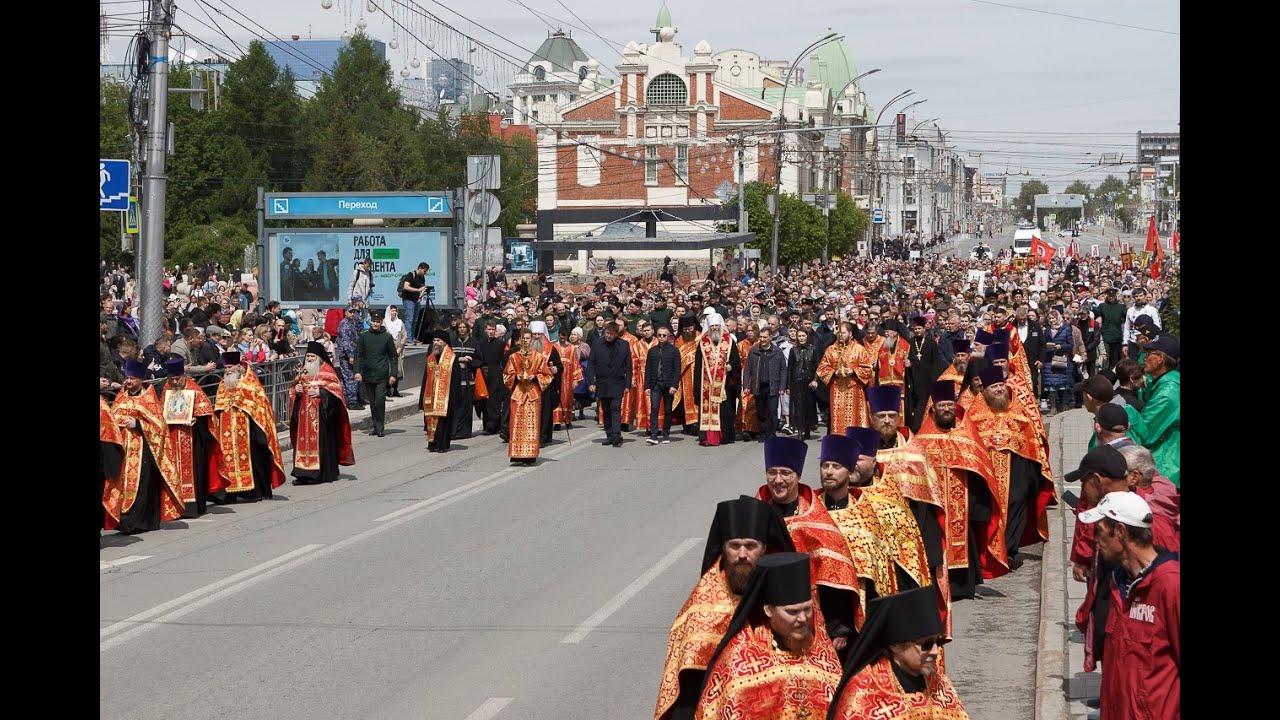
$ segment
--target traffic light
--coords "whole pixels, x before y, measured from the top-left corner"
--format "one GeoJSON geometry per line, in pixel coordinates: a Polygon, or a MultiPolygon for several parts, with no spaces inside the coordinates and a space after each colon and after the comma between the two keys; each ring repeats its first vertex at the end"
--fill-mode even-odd
{"type": "Polygon", "coordinates": [[[896,121],[897,143],[905,143],[906,139],[906,117],[905,113],[899,113],[896,117],[896,121]]]}

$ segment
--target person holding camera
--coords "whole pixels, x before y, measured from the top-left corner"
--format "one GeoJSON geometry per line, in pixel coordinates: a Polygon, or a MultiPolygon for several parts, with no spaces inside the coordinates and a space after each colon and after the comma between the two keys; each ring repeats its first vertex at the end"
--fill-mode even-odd
{"type": "Polygon", "coordinates": [[[425,277],[430,268],[429,264],[425,262],[420,262],[415,270],[401,278],[400,283],[399,294],[403,302],[403,321],[410,337],[407,344],[412,345],[419,344],[418,335],[417,316],[420,302],[424,298],[427,291],[425,277]]]}

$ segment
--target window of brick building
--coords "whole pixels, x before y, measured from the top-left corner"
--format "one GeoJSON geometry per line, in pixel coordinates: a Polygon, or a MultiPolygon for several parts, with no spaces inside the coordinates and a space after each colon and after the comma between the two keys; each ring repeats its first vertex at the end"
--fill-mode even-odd
{"type": "Polygon", "coordinates": [[[686,84],[682,79],[671,73],[664,73],[657,76],[649,83],[645,96],[646,106],[665,106],[670,107],[687,105],[689,94],[686,84]]]}

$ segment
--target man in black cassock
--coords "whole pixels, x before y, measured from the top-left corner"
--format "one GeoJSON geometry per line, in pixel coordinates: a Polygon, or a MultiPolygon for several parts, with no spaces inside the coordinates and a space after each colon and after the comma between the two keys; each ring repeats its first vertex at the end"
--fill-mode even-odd
{"type": "Polygon", "coordinates": [[[125,384],[111,408],[111,413],[120,429],[125,468],[121,477],[120,504],[109,503],[107,529],[118,528],[123,535],[160,529],[161,523],[179,519],[184,509],[170,452],[166,447],[168,436],[160,403],[154,392],[146,388],[143,379],[147,373],[145,363],[127,359],[124,370],[125,384]]]}
{"type": "Polygon", "coordinates": [[[926,321],[922,316],[918,316],[911,319],[911,335],[907,360],[905,387],[905,408],[907,425],[912,433],[918,432],[923,422],[931,388],[933,383],[946,367],[947,363],[935,339],[926,332],[926,321]]]}
{"type": "Polygon", "coordinates": [[[471,328],[466,322],[460,322],[457,327],[457,338],[451,343],[457,364],[457,370],[460,375],[456,401],[451,397],[450,403],[458,408],[456,412],[450,411],[454,416],[452,439],[467,439],[472,437],[472,410],[474,402],[474,392],[476,369],[482,367],[483,363],[478,351],[478,343],[471,335],[471,328]]]}
{"type": "Polygon", "coordinates": [[[484,326],[484,337],[476,339],[477,367],[481,367],[489,398],[476,403],[481,413],[483,433],[487,435],[500,433],[502,411],[507,407],[507,391],[502,376],[505,365],[505,339],[496,332],[497,321],[487,321],[484,326]]]}
{"type": "Polygon", "coordinates": [[[559,404],[561,395],[563,364],[555,344],[547,339],[547,326],[545,321],[531,321],[528,326],[532,335],[530,346],[547,354],[549,366],[553,368],[554,375],[550,384],[542,392],[540,403],[541,418],[540,423],[540,444],[545,447],[551,443],[553,427],[552,418],[554,410],[559,404]]]}
{"type": "Polygon", "coordinates": [[[294,455],[293,476],[295,485],[300,485],[336,481],[339,476],[339,466],[354,465],[354,458],[351,442],[351,433],[343,388],[326,350],[322,344],[313,341],[308,343],[301,374],[294,383],[290,422],[290,434],[294,455]]]}

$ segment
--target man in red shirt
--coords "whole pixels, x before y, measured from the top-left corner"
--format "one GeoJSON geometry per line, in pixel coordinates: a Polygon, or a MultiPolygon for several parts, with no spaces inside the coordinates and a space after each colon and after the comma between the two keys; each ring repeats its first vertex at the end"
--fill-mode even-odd
{"type": "Polygon", "coordinates": [[[1094,508],[1080,514],[1079,520],[1087,524],[1099,523],[1095,537],[1105,560],[1120,563],[1107,582],[1113,605],[1108,617],[1100,698],[1100,716],[1104,718],[1129,718],[1137,720],[1178,720],[1180,716],[1180,565],[1176,554],[1154,547],[1151,530],[1153,518],[1150,506],[1136,492],[1111,492],[1094,508]]]}

